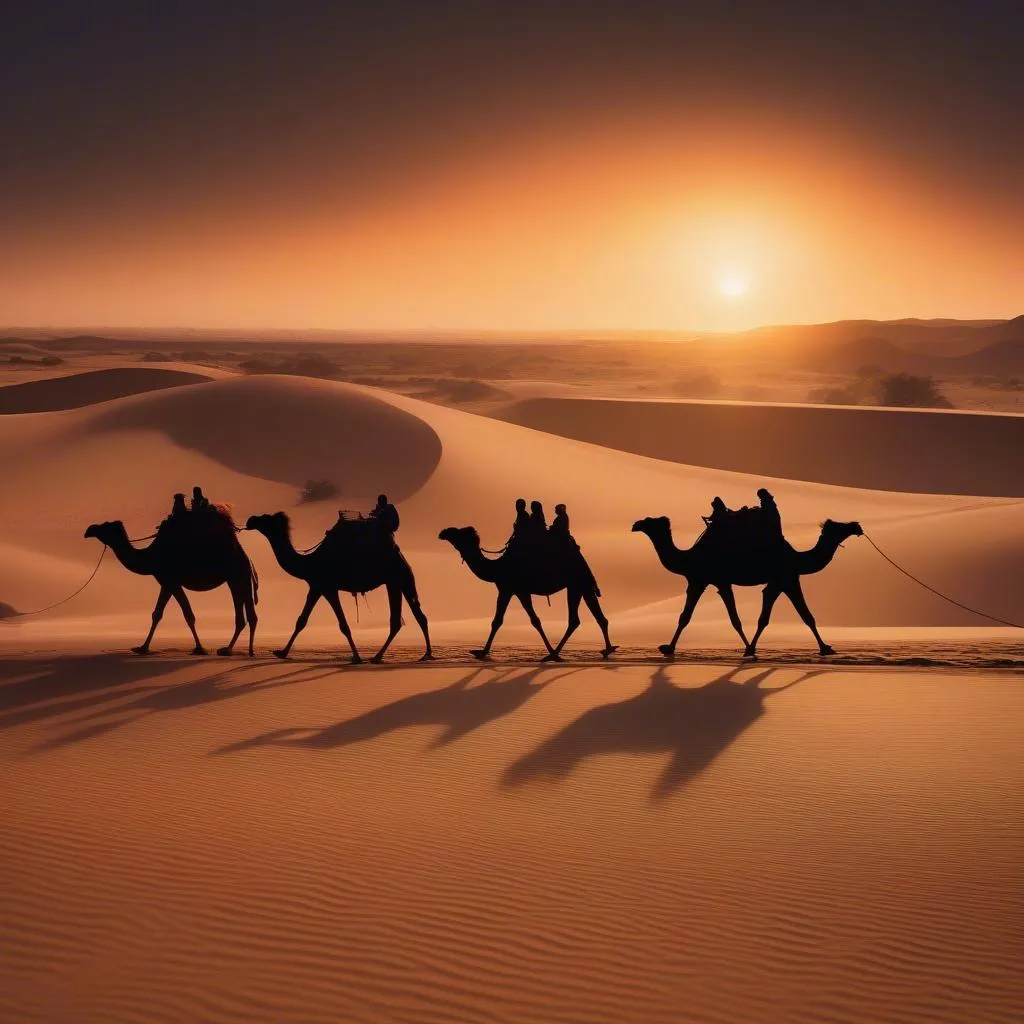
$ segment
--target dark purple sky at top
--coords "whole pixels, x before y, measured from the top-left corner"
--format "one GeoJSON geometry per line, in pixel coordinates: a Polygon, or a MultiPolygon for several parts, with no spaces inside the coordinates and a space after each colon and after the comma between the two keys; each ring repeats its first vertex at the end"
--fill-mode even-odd
{"type": "Polygon", "coordinates": [[[4,5],[0,20],[0,219],[29,224],[115,207],[216,203],[230,197],[314,201],[321,190],[358,198],[498,142],[654,108],[753,111],[839,127],[906,167],[925,166],[969,195],[1017,206],[1024,183],[1024,9],[1020,2],[895,2],[717,3],[477,2],[370,0],[330,3],[215,0],[111,3],[26,1],[4,5]]]}

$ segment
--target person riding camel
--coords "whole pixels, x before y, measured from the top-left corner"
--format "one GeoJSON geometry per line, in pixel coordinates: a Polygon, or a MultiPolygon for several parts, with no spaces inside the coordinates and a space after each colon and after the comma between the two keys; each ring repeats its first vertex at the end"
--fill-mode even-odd
{"type": "Polygon", "coordinates": [[[387,534],[392,535],[399,529],[400,523],[399,515],[394,505],[390,503],[386,494],[379,494],[376,505],[370,512],[368,518],[376,523],[387,534]]]}
{"type": "Polygon", "coordinates": [[[555,506],[555,515],[549,528],[549,534],[554,535],[560,538],[566,538],[570,537],[570,526],[565,503],[560,503],[555,506]]]}
{"type": "Polygon", "coordinates": [[[200,486],[194,486],[192,493],[191,508],[192,512],[206,510],[210,508],[210,502],[203,494],[200,486]]]}
{"type": "Polygon", "coordinates": [[[701,517],[708,527],[724,522],[729,515],[730,511],[724,501],[719,495],[712,499],[710,515],[701,517]]]}
{"type": "Polygon", "coordinates": [[[531,532],[536,540],[545,536],[547,532],[547,525],[541,501],[533,500],[530,505],[529,524],[531,528],[531,532]]]}
{"type": "Polygon", "coordinates": [[[172,509],[170,515],[176,517],[184,516],[188,510],[183,493],[177,493],[173,496],[172,509]]]}

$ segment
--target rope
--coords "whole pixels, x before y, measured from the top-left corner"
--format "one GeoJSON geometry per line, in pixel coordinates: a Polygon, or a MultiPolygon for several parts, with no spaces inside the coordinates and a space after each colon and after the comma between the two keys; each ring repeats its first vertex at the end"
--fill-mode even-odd
{"type": "Polygon", "coordinates": [[[882,558],[901,573],[925,589],[941,599],[953,605],[978,616],[1000,624],[1014,628],[1024,629],[1024,625],[994,616],[962,603],[935,589],[911,573],[895,561],[883,551],[879,547],[869,535],[864,532],[863,536],[882,558]]]}
{"type": "Polygon", "coordinates": [[[15,617],[23,617],[40,614],[53,609],[71,600],[81,594],[97,575],[104,557],[108,549],[106,545],[104,545],[96,565],[88,579],[76,590],[70,595],[52,604],[39,609],[26,612],[17,612],[15,617]]]}

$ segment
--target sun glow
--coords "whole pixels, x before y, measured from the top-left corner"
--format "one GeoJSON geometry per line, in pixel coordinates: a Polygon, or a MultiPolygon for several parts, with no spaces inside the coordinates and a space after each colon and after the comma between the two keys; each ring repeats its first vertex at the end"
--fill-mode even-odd
{"type": "Polygon", "coordinates": [[[745,274],[738,272],[728,272],[720,276],[717,281],[718,292],[727,299],[738,300],[745,296],[749,288],[749,278],[745,274]]]}

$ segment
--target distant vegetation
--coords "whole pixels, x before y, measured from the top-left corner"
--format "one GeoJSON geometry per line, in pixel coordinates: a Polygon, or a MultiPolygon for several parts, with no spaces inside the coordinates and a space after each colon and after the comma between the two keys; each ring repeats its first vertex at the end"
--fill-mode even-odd
{"type": "Polygon", "coordinates": [[[297,353],[280,359],[268,358],[253,358],[240,362],[238,366],[248,374],[280,374],[327,378],[337,378],[342,374],[341,368],[337,363],[318,353],[297,353]]]}
{"type": "Polygon", "coordinates": [[[931,377],[900,373],[875,375],[875,368],[865,368],[857,379],[844,385],[814,389],[808,393],[808,401],[826,404],[859,405],[864,404],[894,407],[930,408],[953,408],[953,403],[942,394],[931,377]]]}
{"type": "Polygon", "coordinates": [[[339,492],[335,484],[327,479],[315,480],[311,479],[306,482],[301,491],[299,504],[306,504],[329,500],[338,496],[339,492]]]}
{"type": "Polygon", "coordinates": [[[23,365],[35,365],[47,367],[52,367],[64,364],[65,360],[59,356],[51,355],[47,355],[37,359],[31,358],[18,354],[9,356],[7,360],[8,364],[23,365]]]}
{"type": "Polygon", "coordinates": [[[711,398],[721,393],[722,385],[720,378],[713,372],[706,370],[698,369],[684,374],[676,378],[669,386],[669,392],[678,397],[704,399],[711,398]]]}

